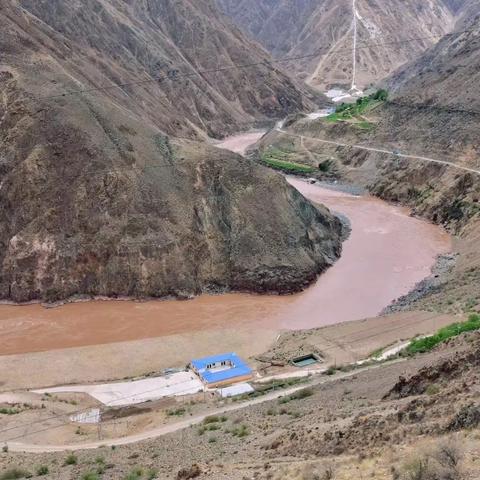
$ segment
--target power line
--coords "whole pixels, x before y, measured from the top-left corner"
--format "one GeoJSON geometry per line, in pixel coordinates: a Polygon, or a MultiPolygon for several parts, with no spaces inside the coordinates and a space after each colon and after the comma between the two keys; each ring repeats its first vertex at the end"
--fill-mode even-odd
{"type": "MultiPolygon", "coordinates": [[[[59,94],[41,97],[33,97],[38,100],[46,100],[101,91],[106,91],[114,89],[138,86],[167,80],[176,81],[183,78],[199,77],[213,73],[217,73],[232,70],[241,70],[263,65],[270,68],[272,63],[282,63],[311,58],[318,56],[324,51],[329,51],[333,45],[326,47],[322,47],[310,54],[279,58],[270,60],[266,59],[260,61],[243,64],[234,64],[212,69],[201,70],[190,73],[181,73],[176,69],[171,69],[166,72],[166,75],[148,79],[122,83],[101,87],[95,87],[67,92],[59,94]]],[[[361,47],[357,47],[357,49],[369,49],[377,47],[398,45],[425,40],[433,38],[442,38],[452,34],[442,35],[433,35],[418,37],[396,41],[377,43],[370,43],[361,47]]],[[[475,31],[474,28],[453,33],[458,34],[475,31]]],[[[351,52],[350,48],[336,50],[337,52],[346,51],[351,52]]]]}
{"type": "MultiPolygon", "coordinates": [[[[406,327],[416,324],[420,321],[416,318],[412,322],[408,322],[384,331],[354,338],[350,335],[346,335],[342,337],[330,338],[324,337],[324,339],[331,343],[338,342],[344,340],[348,340],[356,342],[382,336],[387,333],[403,329],[406,327]]],[[[74,415],[81,413],[86,413],[92,408],[96,407],[96,404],[91,407],[86,407],[79,410],[63,414],[56,415],[43,419],[30,422],[17,426],[0,429],[0,434],[5,432],[27,427],[43,423],[47,421],[74,415]]],[[[58,425],[50,426],[43,429],[13,437],[6,440],[1,441],[5,443],[22,438],[53,429],[56,429],[71,423],[70,421],[66,421],[58,425]]],[[[158,388],[123,397],[115,398],[112,402],[146,394],[159,390],[158,388]]],[[[336,345],[322,349],[322,352],[339,349],[346,350],[343,346],[336,345]]],[[[356,334],[364,332],[370,332],[370,329],[365,329],[354,332],[356,334]]],[[[430,316],[422,321],[428,321],[434,319],[435,315],[430,316]]],[[[78,448],[82,448],[80,444],[78,448]]]]}
{"type": "Polygon", "coordinates": [[[295,137],[301,139],[305,139],[325,144],[335,145],[334,146],[351,148],[389,155],[399,158],[418,160],[431,163],[434,163],[454,168],[479,175],[480,175],[480,170],[462,166],[455,163],[444,160],[435,159],[427,157],[415,155],[404,154],[400,152],[391,151],[375,147],[371,147],[367,145],[362,145],[350,144],[320,139],[315,137],[311,137],[288,132],[282,129],[276,129],[275,131],[285,135],[295,137]]]}

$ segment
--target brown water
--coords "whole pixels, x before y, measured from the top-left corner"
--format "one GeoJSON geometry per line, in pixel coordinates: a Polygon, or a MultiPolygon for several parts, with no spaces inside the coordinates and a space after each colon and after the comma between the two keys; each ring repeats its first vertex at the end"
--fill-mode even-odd
{"type": "MultiPolygon", "coordinates": [[[[451,238],[441,228],[409,216],[409,209],[393,206],[372,197],[357,197],[312,185],[298,179],[289,179],[290,183],[313,201],[323,203],[333,210],[348,216],[352,227],[352,234],[344,244],[342,258],[305,292],[291,296],[263,296],[244,294],[230,294],[218,296],[204,296],[188,301],[151,301],[142,303],[130,301],[99,301],[71,304],[52,309],[46,309],[39,305],[18,306],[0,305],[0,354],[21,353],[179,334],[208,329],[214,330],[231,327],[251,327],[253,336],[258,328],[308,328],[374,316],[395,299],[406,293],[418,282],[428,276],[438,254],[447,253],[451,248],[451,238]]],[[[236,149],[253,140],[250,136],[235,139],[233,144],[236,149]]]]}

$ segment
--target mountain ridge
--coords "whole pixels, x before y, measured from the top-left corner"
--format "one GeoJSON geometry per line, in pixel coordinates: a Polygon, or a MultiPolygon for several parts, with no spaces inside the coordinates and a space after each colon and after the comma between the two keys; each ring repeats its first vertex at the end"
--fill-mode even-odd
{"type": "Polygon", "coordinates": [[[64,1],[13,0],[1,6],[0,50],[4,52],[0,69],[0,298],[20,302],[36,300],[54,302],[77,296],[188,297],[202,293],[232,290],[286,293],[302,289],[339,256],[341,225],[326,209],[316,209],[279,176],[236,155],[207,144],[208,136],[223,136],[239,128],[243,121],[270,120],[289,111],[307,108],[313,104],[285,75],[268,64],[269,56],[245,39],[238,30],[228,31],[208,0],[185,0],[180,3],[108,0],[64,1]],[[257,64],[253,69],[219,71],[211,77],[201,71],[224,60],[257,64]],[[189,74],[180,83],[171,71],[189,74]],[[273,199],[266,209],[264,198],[273,199]],[[146,83],[127,86],[133,80],[146,83]],[[216,57],[205,52],[218,52],[216,57]]]}

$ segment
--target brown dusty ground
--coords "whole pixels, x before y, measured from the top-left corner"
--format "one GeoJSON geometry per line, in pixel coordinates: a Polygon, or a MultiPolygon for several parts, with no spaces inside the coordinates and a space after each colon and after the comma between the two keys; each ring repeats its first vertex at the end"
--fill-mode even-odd
{"type": "Polygon", "coordinates": [[[217,353],[220,344],[225,351],[233,351],[246,358],[257,357],[268,350],[277,353],[282,350],[295,352],[302,345],[311,345],[324,353],[328,364],[346,363],[364,358],[374,350],[385,347],[401,339],[407,339],[419,334],[430,333],[442,326],[457,321],[459,317],[421,312],[405,312],[391,315],[335,325],[309,331],[285,332],[277,343],[278,331],[246,328],[209,330],[134,341],[32,353],[0,356],[0,391],[42,387],[76,383],[94,382],[142,375],[152,372],[159,372],[164,368],[185,366],[191,359],[201,355],[217,353]]]}
{"type": "Polygon", "coordinates": [[[383,365],[381,369],[361,372],[353,376],[313,387],[302,397],[281,399],[254,406],[219,419],[153,440],[113,449],[104,447],[94,451],[80,451],[76,453],[76,465],[65,465],[66,454],[27,455],[4,452],[0,454],[0,464],[3,471],[16,466],[34,472],[41,464],[49,468],[48,480],[78,480],[87,472],[101,471],[102,480],[126,479],[130,472],[141,468],[143,480],[153,468],[160,479],[186,478],[244,480],[256,479],[309,480],[315,478],[314,473],[329,467],[334,473],[333,478],[340,480],[370,478],[375,480],[399,478],[403,480],[407,465],[447,441],[450,447],[457,445],[460,451],[458,465],[461,476],[445,477],[466,480],[477,480],[480,471],[479,420],[475,413],[479,407],[480,383],[478,368],[468,358],[478,358],[480,339],[479,334],[470,334],[445,344],[433,352],[398,363],[383,365]],[[392,393],[401,375],[409,380],[404,383],[412,389],[399,397],[392,393]],[[184,468],[191,472],[199,472],[196,477],[181,476],[177,473],[184,468]]]}

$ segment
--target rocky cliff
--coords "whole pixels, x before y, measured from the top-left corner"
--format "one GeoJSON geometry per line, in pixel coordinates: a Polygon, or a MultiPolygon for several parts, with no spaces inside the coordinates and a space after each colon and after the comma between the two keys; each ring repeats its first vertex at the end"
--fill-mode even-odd
{"type": "Polygon", "coordinates": [[[186,296],[208,291],[238,290],[288,292],[300,290],[336,259],[340,252],[340,223],[328,212],[314,207],[280,177],[234,154],[194,141],[208,134],[222,135],[248,121],[273,117],[307,106],[310,102],[287,76],[267,65],[269,56],[246,40],[236,29],[229,30],[207,1],[153,1],[89,0],[85,2],[24,0],[1,3],[0,70],[0,298],[17,301],[60,300],[77,295],[95,295],[149,297],[186,296]],[[210,74],[201,72],[220,63],[256,63],[253,69],[230,69],[210,74]]]}

